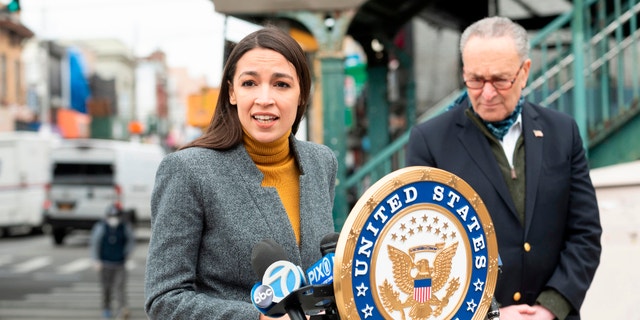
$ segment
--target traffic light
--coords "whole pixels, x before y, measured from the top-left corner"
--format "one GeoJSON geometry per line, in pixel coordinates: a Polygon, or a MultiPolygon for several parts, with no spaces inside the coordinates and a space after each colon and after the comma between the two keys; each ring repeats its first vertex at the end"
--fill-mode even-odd
{"type": "Polygon", "coordinates": [[[11,2],[2,8],[1,7],[0,12],[6,12],[10,13],[19,12],[20,10],[20,1],[18,0],[12,0],[11,2]]]}

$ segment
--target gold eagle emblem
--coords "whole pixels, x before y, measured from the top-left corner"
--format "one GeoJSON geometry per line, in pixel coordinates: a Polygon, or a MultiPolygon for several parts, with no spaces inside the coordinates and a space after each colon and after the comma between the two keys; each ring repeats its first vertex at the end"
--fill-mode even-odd
{"type": "Polygon", "coordinates": [[[389,258],[392,262],[393,274],[393,281],[399,290],[407,296],[404,302],[400,300],[400,292],[396,291],[389,280],[385,279],[382,285],[378,286],[382,303],[384,307],[390,314],[396,311],[401,312],[401,319],[407,319],[405,309],[409,308],[408,319],[419,320],[426,320],[433,316],[437,318],[448,304],[451,297],[461,285],[458,277],[450,279],[452,260],[456,253],[458,243],[456,242],[444,249],[445,243],[439,243],[435,245],[423,245],[410,248],[408,253],[389,245],[387,246],[389,258]],[[414,295],[414,280],[431,279],[430,298],[426,299],[417,299],[414,295]],[[416,254],[422,252],[435,253],[435,258],[432,267],[427,258],[416,258],[416,254]],[[437,294],[448,284],[445,294],[438,298],[437,294]]]}

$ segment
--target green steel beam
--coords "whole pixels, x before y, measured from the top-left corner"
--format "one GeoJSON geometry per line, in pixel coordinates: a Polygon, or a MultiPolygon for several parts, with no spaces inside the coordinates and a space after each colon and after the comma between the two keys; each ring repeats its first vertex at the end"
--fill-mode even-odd
{"type": "Polygon", "coordinates": [[[586,110],[587,103],[586,98],[586,85],[584,69],[585,62],[584,51],[585,44],[584,25],[584,4],[583,0],[573,0],[573,14],[571,26],[572,32],[572,48],[575,59],[573,63],[574,67],[573,72],[575,86],[573,91],[574,105],[573,110],[575,119],[578,125],[585,149],[588,145],[588,141],[587,126],[588,126],[586,110]]]}
{"type": "Polygon", "coordinates": [[[280,15],[295,19],[301,23],[313,34],[319,45],[319,51],[314,55],[320,65],[321,74],[316,76],[319,80],[322,93],[323,135],[323,143],[332,149],[338,161],[338,168],[333,213],[336,232],[341,229],[350,211],[347,194],[347,188],[343,185],[346,178],[347,131],[345,118],[346,108],[344,90],[345,77],[344,56],[342,49],[342,44],[349,25],[355,14],[355,10],[351,9],[335,12],[332,16],[333,24],[327,25],[327,14],[323,12],[300,11],[279,13],[280,15]]]}
{"type": "Polygon", "coordinates": [[[345,158],[347,149],[346,142],[347,134],[345,120],[345,113],[346,109],[344,101],[344,58],[325,56],[327,57],[320,57],[322,76],[323,122],[323,143],[331,148],[334,152],[338,160],[338,169],[336,189],[333,212],[336,229],[340,230],[345,221],[350,209],[348,207],[347,191],[343,186],[343,182],[346,178],[346,167],[345,158]]]}
{"type": "MultiPolygon", "coordinates": [[[[387,67],[383,65],[368,68],[368,87],[366,91],[367,95],[366,117],[368,125],[367,134],[370,144],[370,150],[368,150],[369,155],[375,155],[382,151],[389,143],[389,105],[387,97],[387,67]]],[[[376,172],[371,177],[372,181],[377,181],[389,172],[376,172]]]]}

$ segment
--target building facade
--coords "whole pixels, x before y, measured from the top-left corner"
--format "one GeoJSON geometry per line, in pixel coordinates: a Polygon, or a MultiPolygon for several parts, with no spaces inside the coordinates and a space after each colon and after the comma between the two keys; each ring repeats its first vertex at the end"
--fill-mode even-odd
{"type": "Polygon", "coordinates": [[[0,131],[12,131],[23,123],[29,122],[35,115],[33,111],[27,108],[26,103],[27,98],[25,88],[23,63],[21,58],[24,42],[33,36],[33,32],[21,23],[19,17],[19,12],[9,12],[4,10],[0,12],[0,131]]]}

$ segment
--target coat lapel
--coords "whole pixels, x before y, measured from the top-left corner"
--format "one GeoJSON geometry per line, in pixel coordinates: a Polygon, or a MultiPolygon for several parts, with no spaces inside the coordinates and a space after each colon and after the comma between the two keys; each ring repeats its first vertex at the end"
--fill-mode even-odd
{"type": "Polygon", "coordinates": [[[534,108],[530,105],[526,104],[523,109],[522,114],[525,151],[526,175],[525,200],[525,238],[530,227],[534,210],[534,206],[536,202],[536,189],[538,186],[542,163],[542,158],[544,138],[544,133],[542,125],[538,121],[538,114],[534,108]]]}
{"type": "Polygon", "coordinates": [[[473,160],[485,177],[487,181],[489,181],[513,215],[517,217],[517,213],[504,179],[495,159],[494,155],[485,136],[465,114],[463,112],[459,113],[458,124],[463,127],[461,132],[459,133],[458,138],[469,154],[469,158],[473,160]]]}
{"type": "MultiPolygon", "coordinates": [[[[291,143],[296,156],[300,171],[299,181],[300,189],[300,217],[301,221],[300,226],[301,244],[300,249],[301,255],[308,256],[313,256],[311,252],[317,252],[319,251],[318,247],[309,247],[313,244],[309,241],[304,240],[312,235],[308,232],[311,232],[310,228],[315,228],[318,224],[318,218],[312,213],[318,211],[313,209],[313,205],[311,202],[315,200],[312,190],[317,189],[316,182],[309,174],[305,174],[305,168],[306,168],[312,165],[307,157],[301,157],[296,147],[295,143],[291,143]]],[[[315,242],[313,245],[317,245],[315,242]]]]}
{"type": "MultiPolygon", "coordinates": [[[[256,215],[257,219],[261,219],[269,229],[273,239],[285,248],[297,248],[297,243],[290,222],[276,189],[268,187],[262,187],[262,181],[264,176],[254,163],[244,147],[242,146],[233,150],[239,154],[233,158],[239,159],[236,168],[236,174],[244,180],[248,194],[251,199],[241,199],[241,201],[252,201],[256,209],[256,215]],[[288,232],[283,232],[282,225],[289,225],[288,232]]],[[[293,256],[289,259],[295,259],[293,256]]]]}

